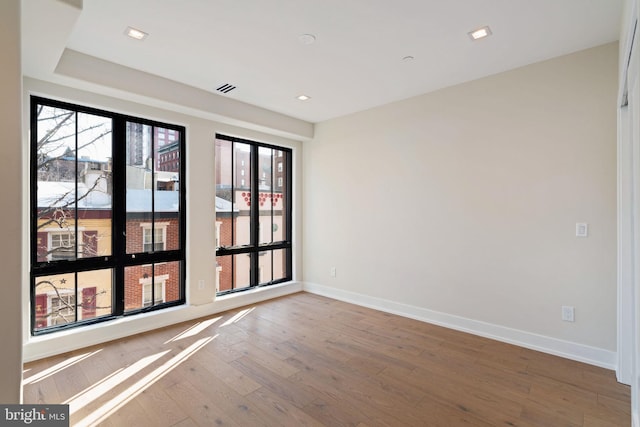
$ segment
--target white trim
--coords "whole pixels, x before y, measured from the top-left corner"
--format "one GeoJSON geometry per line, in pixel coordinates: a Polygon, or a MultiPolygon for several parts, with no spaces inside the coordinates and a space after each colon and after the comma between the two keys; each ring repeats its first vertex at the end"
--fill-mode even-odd
{"type": "Polygon", "coordinates": [[[634,229],[637,225],[634,213],[636,208],[634,200],[637,188],[634,152],[637,157],[638,146],[637,135],[634,135],[634,121],[637,117],[637,84],[636,77],[638,72],[637,49],[634,38],[637,19],[637,11],[636,0],[630,3],[630,13],[627,17],[628,21],[626,37],[621,38],[626,41],[624,48],[620,50],[622,56],[619,63],[621,67],[618,100],[620,106],[618,110],[617,167],[617,234],[618,238],[617,289],[617,348],[618,360],[616,372],[617,380],[628,385],[632,384],[634,374],[635,328],[636,304],[634,299],[635,263],[635,242],[634,229]]]}
{"type": "Polygon", "coordinates": [[[617,179],[617,237],[617,325],[617,340],[618,366],[616,373],[618,381],[630,385],[632,380],[633,363],[632,359],[634,338],[633,333],[634,306],[633,293],[634,251],[633,232],[634,223],[633,216],[633,154],[631,136],[630,106],[626,106],[619,109],[618,114],[618,143],[617,150],[618,156],[617,179]]]}
{"type": "Polygon", "coordinates": [[[140,227],[146,228],[150,228],[155,224],[156,227],[166,227],[171,223],[167,222],[157,222],[153,223],[153,224],[150,222],[143,222],[139,223],[140,227]]]}
{"type": "Polygon", "coordinates": [[[215,239],[216,237],[215,243],[216,249],[220,247],[221,235],[221,225],[223,224],[222,221],[217,221],[216,219],[215,224],[215,239]]]}
{"type": "MultiPolygon", "coordinates": [[[[50,227],[39,229],[38,228],[37,232],[45,232],[49,233],[54,232],[65,232],[69,230],[68,232],[73,232],[75,227],[71,226],[66,228],[56,227],[50,227]]],[[[77,230],[80,231],[85,231],[87,230],[86,226],[78,226],[77,230]]]]}
{"type": "MultiPolygon", "coordinates": [[[[154,276],[154,280],[157,281],[165,281],[169,278],[169,274],[166,274],[162,275],[154,276]]],[[[143,285],[150,284],[151,284],[151,281],[152,277],[148,277],[144,278],[144,277],[139,279],[139,283],[143,285]]],[[[157,265],[161,263],[157,263],[156,265],[157,265]]]]}
{"type": "Polygon", "coordinates": [[[440,312],[370,296],[312,283],[304,283],[304,291],[397,315],[449,328],[543,352],[609,369],[615,369],[617,356],[615,352],[515,329],[440,312]]]}
{"type": "Polygon", "coordinates": [[[630,0],[625,2],[629,9],[622,18],[627,21],[626,34],[621,34],[621,41],[624,45],[620,52],[620,57],[618,107],[617,177],[618,201],[617,199],[618,247],[617,341],[618,363],[616,374],[618,381],[631,385],[631,412],[632,426],[640,427],[640,342],[637,335],[640,328],[640,264],[638,260],[640,248],[640,127],[637,122],[640,117],[640,90],[638,78],[640,71],[640,54],[638,48],[638,0],[630,0]]]}

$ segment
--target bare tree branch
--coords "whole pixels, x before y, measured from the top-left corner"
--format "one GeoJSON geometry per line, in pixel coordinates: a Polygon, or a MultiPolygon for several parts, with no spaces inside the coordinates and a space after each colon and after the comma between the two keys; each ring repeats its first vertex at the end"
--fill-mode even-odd
{"type": "Polygon", "coordinates": [[[41,280],[34,285],[36,289],[40,286],[45,285],[49,285],[54,291],[57,297],[58,301],[60,301],[64,307],[59,307],[55,309],[52,306],[51,310],[44,315],[36,316],[39,318],[43,319],[56,316],[62,318],[67,323],[75,321],[75,313],[78,308],[82,308],[85,304],[92,308],[99,309],[110,309],[112,306],[99,306],[93,307],[93,305],[97,300],[97,296],[107,294],[107,290],[103,290],[94,294],[92,298],[86,300],[79,303],[77,296],[73,293],[66,294],[61,294],[59,290],[69,290],[66,288],[59,288],[50,280],[41,280]],[[69,320],[62,311],[65,309],[73,310],[74,315],[74,319],[69,320]],[[70,304],[64,297],[74,296],[75,304],[70,304]]]}

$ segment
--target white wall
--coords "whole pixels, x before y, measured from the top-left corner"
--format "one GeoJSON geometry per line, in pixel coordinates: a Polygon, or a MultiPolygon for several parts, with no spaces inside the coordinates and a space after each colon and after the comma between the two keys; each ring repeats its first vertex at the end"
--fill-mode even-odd
{"type": "Polygon", "coordinates": [[[616,336],[616,134],[617,44],[609,44],[316,125],[315,139],[304,145],[304,242],[303,255],[304,279],[311,290],[443,323],[609,367],[615,366],[616,336]],[[575,323],[561,322],[562,305],[575,306],[575,323]],[[575,223],[589,222],[589,238],[575,238],[575,223]],[[336,267],[336,278],[330,275],[330,267],[336,267]]]}
{"type": "Polygon", "coordinates": [[[2,65],[0,69],[0,126],[2,130],[2,140],[0,144],[0,180],[3,184],[2,195],[3,207],[0,211],[0,223],[5,224],[3,235],[4,244],[0,246],[0,259],[2,259],[2,298],[0,298],[0,324],[2,328],[0,351],[0,403],[20,403],[22,393],[21,384],[22,374],[21,321],[22,317],[21,300],[22,281],[21,258],[21,219],[25,217],[22,210],[20,185],[16,185],[21,179],[20,159],[22,135],[20,33],[20,0],[5,0],[0,3],[0,52],[2,52],[2,65]]]}
{"type": "MultiPolygon", "coordinates": [[[[215,207],[214,138],[216,133],[220,133],[275,144],[293,149],[294,180],[301,183],[301,143],[290,139],[237,127],[193,116],[29,78],[24,78],[24,115],[28,117],[29,95],[32,94],[179,125],[186,126],[187,210],[187,305],[146,315],[129,317],[86,327],[35,337],[29,335],[28,315],[23,319],[24,359],[28,361],[175,323],[207,315],[264,299],[301,290],[302,285],[294,282],[301,276],[301,251],[299,243],[301,223],[299,219],[301,201],[300,186],[294,184],[294,267],[292,283],[264,288],[252,293],[215,299],[215,207]],[[205,288],[199,289],[198,280],[204,280],[205,288]]],[[[23,137],[23,192],[21,201],[24,211],[28,212],[29,179],[28,170],[29,145],[26,126],[23,137]]],[[[28,278],[24,277],[23,307],[29,307],[28,278]]],[[[29,248],[26,244],[23,249],[23,270],[28,273],[29,248]]],[[[22,227],[23,241],[29,241],[28,221],[22,227]]]]}

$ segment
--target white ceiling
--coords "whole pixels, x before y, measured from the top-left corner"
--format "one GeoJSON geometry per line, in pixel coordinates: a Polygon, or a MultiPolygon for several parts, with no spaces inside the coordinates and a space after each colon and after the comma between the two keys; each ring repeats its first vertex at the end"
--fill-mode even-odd
{"type": "Polygon", "coordinates": [[[46,3],[56,0],[24,0],[23,65],[25,74],[47,79],[55,70],[42,57],[59,55],[66,48],[214,93],[217,87],[228,82],[238,88],[223,96],[314,123],[511,69],[535,62],[618,40],[623,0],[85,0],[79,16],[66,17],[57,12],[54,18],[46,3]],[[473,42],[466,33],[488,24],[494,33],[490,38],[473,42]],[[149,33],[145,41],[136,41],[123,35],[128,25],[149,33]],[[298,39],[300,34],[315,34],[316,43],[304,46],[298,39]],[[312,98],[305,102],[295,99],[301,93],[312,98]],[[402,61],[405,56],[414,56],[414,61],[402,61]]]}

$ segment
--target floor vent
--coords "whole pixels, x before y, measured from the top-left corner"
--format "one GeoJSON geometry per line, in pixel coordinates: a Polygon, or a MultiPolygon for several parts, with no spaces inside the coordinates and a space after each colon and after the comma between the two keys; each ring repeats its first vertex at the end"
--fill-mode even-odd
{"type": "Polygon", "coordinates": [[[237,87],[230,84],[224,84],[219,87],[216,90],[222,93],[228,93],[236,88],[237,87]]]}

